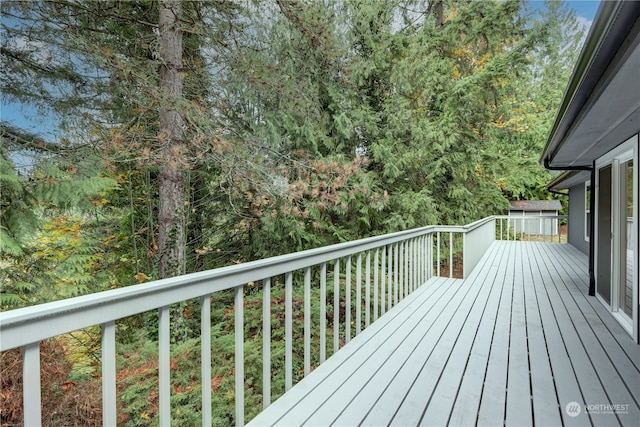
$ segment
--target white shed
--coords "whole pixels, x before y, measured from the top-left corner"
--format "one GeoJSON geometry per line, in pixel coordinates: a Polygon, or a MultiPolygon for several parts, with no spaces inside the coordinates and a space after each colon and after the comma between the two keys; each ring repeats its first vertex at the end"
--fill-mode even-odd
{"type": "Polygon", "coordinates": [[[520,218],[527,217],[527,219],[513,221],[513,228],[516,232],[534,235],[558,235],[558,218],[543,218],[546,217],[557,217],[562,207],[560,201],[556,200],[527,200],[525,201],[510,201],[509,216],[515,219],[520,218]],[[528,217],[536,217],[535,219],[528,217]]]}

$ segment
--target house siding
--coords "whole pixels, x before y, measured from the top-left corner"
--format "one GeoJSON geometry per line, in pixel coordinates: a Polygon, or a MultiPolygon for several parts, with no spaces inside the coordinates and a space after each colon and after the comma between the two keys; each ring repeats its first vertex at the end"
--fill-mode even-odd
{"type": "Polygon", "coordinates": [[[585,189],[584,182],[573,187],[569,188],[568,228],[568,242],[582,252],[588,255],[589,253],[589,241],[585,241],[585,189]]]}

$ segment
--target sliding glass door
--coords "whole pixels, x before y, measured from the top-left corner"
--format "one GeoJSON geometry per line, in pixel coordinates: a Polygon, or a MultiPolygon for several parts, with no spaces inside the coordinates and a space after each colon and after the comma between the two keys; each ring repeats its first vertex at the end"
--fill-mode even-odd
{"type": "Polygon", "coordinates": [[[638,147],[638,137],[636,136],[596,162],[596,228],[595,257],[596,289],[597,295],[630,334],[637,338],[638,330],[638,227],[637,221],[638,197],[638,173],[637,169],[638,147]]]}
{"type": "Polygon", "coordinates": [[[633,255],[637,234],[633,232],[634,228],[633,208],[637,191],[634,191],[634,184],[633,180],[634,170],[633,158],[621,163],[619,172],[620,178],[620,194],[621,198],[620,209],[620,229],[619,231],[621,240],[620,277],[618,288],[619,299],[618,304],[619,310],[627,316],[631,322],[633,318],[633,255]]]}
{"type": "Polygon", "coordinates": [[[612,218],[611,214],[612,208],[612,195],[611,191],[612,175],[612,166],[608,165],[599,169],[597,177],[598,183],[597,212],[597,276],[596,287],[598,295],[603,298],[606,303],[610,305],[611,299],[612,268],[612,218]]]}

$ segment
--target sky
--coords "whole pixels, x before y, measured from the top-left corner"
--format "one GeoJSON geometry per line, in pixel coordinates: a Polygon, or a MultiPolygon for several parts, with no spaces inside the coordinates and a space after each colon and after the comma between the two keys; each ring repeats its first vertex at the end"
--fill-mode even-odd
{"type": "MultiPolygon", "coordinates": [[[[35,112],[34,108],[26,107],[20,107],[20,105],[7,103],[2,99],[0,105],[0,121],[6,122],[31,132],[38,133],[47,140],[53,141],[60,136],[57,127],[57,120],[53,117],[44,117],[35,112]]],[[[576,11],[576,16],[580,22],[582,22],[585,28],[589,28],[597,11],[600,0],[578,0],[576,1],[567,1],[568,5],[576,11]]],[[[532,9],[544,8],[544,0],[528,0],[528,4],[532,9]]]]}
{"type": "Polygon", "coordinates": [[[589,21],[592,21],[597,11],[598,7],[600,3],[600,0],[580,0],[578,1],[569,1],[568,3],[570,7],[576,11],[576,16],[581,17],[589,21]]]}
{"type": "MultiPolygon", "coordinates": [[[[590,28],[592,21],[595,16],[601,0],[578,0],[576,1],[566,1],[570,8],[574,9],[576,13],[576,17],[586,28],[590,28]]],[[[529,0],[529,3],[543,3],[542,1],[536,0],[529,0]]]]}

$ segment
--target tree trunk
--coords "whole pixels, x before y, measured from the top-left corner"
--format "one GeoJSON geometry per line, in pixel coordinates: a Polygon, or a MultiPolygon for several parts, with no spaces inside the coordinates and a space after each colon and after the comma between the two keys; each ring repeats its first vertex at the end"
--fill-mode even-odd
{"type": "Polygon", "coordinates": [[[179,111],[179,104],[182,97],[182,83],[183,79],[182,66],[182,33],[180,29],[181,0],[161,0],[159,11],[159,22],[160,40],[159,51],[160,65],[159,69],[160,77],[161,102],[159,115],[160,125],[158,140],[161,154],[159,172],[159,211],[158,222],[159,274],[160,278],[171,277],[185,273],[185,202],[184,171],[186,164],[183,158],[185,153],[182,118],[179,111]]]}
{"type": "Polygon", "coordinates": [[[444,24],[444,9],[443,2],[441,1],[437,1],[434,6],[436,17],[436,27],[438,32],[441,32],[443,28],[444,24]]]}

